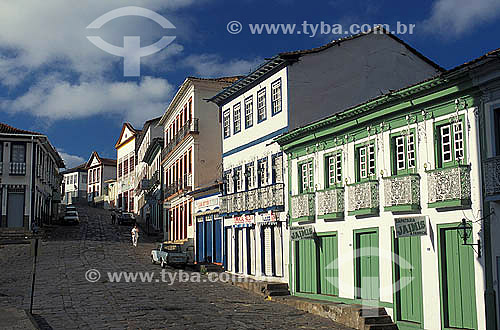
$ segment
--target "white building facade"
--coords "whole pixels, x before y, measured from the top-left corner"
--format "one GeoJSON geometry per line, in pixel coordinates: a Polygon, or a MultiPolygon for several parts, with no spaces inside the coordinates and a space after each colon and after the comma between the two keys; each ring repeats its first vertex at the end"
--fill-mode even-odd
{"type": "Polygon", "coordinates": [[[118,190],[117,200],[115,204],[117,208],[123,211],[135,213],[137,214],[137,208],[135,196],[136,178],[135,172],[137,159],[136,156],[136,140],[141,131],[134,129],[132,125],[128,123],[124,123],[119,137],[115,147],[117,151],[117,160],[116,175],[118,190]]]}
{"type": "Polygon", "coordinates": [[[284,201],[289,191],[288,182],[282,178],[288,177],[286,165],[287,159],[273,139],[299,126],[327,116],[343,106],[350,106],[376,96],[381,90],[396,89],[437,73],[440,68],[393,36],[377,31],[335,41],[319,48],[280,54],[272,58],[245,77],[215,96],[210,100],[219,105],[222,119],[223,163],[225,187],[221,201],[221,213],[224,217],[227,257],[227,269],[231,272],[269,281],[288,282],[289,272],[289,234],[287,222],[288,206],[284,201]],[[371,69],[361,66],[354,58],[371,63],[371,69]],[[371,55],[367,56],[366,49],[372,49],[371,55]],[[342,43],[342,48],[334,47],[342,43]]]}
{"type": "Polygon", "coordinates": [[[108,185],[106,181],[116,178],[116,160],[100,157],[97,152],[94,151],[91,155],[86,165],[88,182],[87,185],[87,202],[103,203],[104,197],[107,193],[108,185]]]}
{"type": "Polygon", "coordinates": [[[164,189],[163,193],[165,213],[166,212],[168,240],[182,242],[187,247],[194,250],[195,230],[193,212],[193,198],[186,194],[194,189],[212,184],[220,178],[220,162],[221,154],[220,129],[217,107],[204,101],[233,82],[235,78],[208,79],[188,77],[180,87],[161,119],[159,124],[163,126],[165,143],[162,153],[162,161],[164,189]]]}
{"type": "Polygon", "coordinates": [[[62,203],[67,205],[76,203],[85,202],[87,199],[87,175],[86,162],[74,168],[61,172],[63,177],[62,186],[62,203]]]}
{"type": "Polygon", "coordinates": [[[56,150],[50,143],[47,137],[38,133],[15,128],[0,122],[0,230],[4,229],[11,230],[32,230],[34,225],[41,226],[57,219],[58,205],[61,201],[61,183],[62,179],[59,173],[59,168],[64,168],[64,162],[56,150]]]}

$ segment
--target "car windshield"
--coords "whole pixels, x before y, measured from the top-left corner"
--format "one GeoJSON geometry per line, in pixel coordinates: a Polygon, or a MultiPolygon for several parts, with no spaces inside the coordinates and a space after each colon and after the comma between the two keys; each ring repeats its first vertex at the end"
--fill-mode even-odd
{"type": "Polygon", "coordinates": [[[180,246],[176,245],[164,245],[163,248],[164,251],[169,252],[180,252],[180,246]]]}
{"type": "Polygon", "coordinates": [[[132,219],[133,218],[132,214],[123,214],[123,218],[132,219]]]}

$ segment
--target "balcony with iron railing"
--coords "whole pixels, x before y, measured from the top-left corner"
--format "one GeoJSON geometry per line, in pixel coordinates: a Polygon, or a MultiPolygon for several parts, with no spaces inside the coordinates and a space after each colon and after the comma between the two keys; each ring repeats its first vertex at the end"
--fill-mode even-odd
{"type": "Polygon", "coordinates": [[[166,145],[162,152],[162,159],[165,159],[170,152],[189,134],[198,133],[199,131],[199,118],[194,118],[183,125],[180,129],[174,136],[166,145]]]}
{"type": "Polygon", "coordinates": [[[348,185],[348,215],[357,216],[379,215],[379,182],[376,180],[368,180],[366,181],[358,182],[348,185]]]}
{"type": "Polygon", "coordinates": [[[189,191],[193,189],[193,175],[191,174],[185,174],[182,180],[176,181],[173,183],[169,185],[164,185],[163,192],[164,190],[164,198],[169,198],[169,197],[178,193],[189,191]]]}
{"type": "Polygon", "coordinates": [[[489,158],[483,161],[483,168],[485,188],[485,195],[486,199],[491,201],[496,200],[500,200],[500,155],[495,157],[489,158]]]}
{"type": "Polygon", "coordinates": [[[328,220],[338,220],[344,218],[345,204],[345,187],[337,186],[323,190],[321,190],[316,192],[316,196],[318,203],[317,214],[318,218],[328,220]]]}
{"type": "Polygon", "coordinates": [[[401,175],[397,175],[383,178],[385,203],[384,207],[384,211],[401,212],[417,211],[421,209],[420,200],[421,196],[420,191],[420,175],[416,174],[405,174],[401,175]]]}
{"type": "Polygon", "coordinates": [[[225,195],[221,197],[221,205],[220,214],[224,215],[229,214],[241,214],[249,212],[270,211],[268,210],[284,211],[284,183],[277,183],[271,185],[255,188],[248,190],[225,195]]]}
{"type": "Polygon", "coordinates": [[[3,162],[0,162],[0,175],[4,174],[3,173],[3,162]]]}
{"type": "Polygon", "coordinates": [[[470,165],[456,165],[427,171],[428,179],[428,207],[435,208],[460,207],[469,207],[471,203],[471,194],[470,165]]]}
{"type": "Polygon", "coordinates": [[[293,222],[304,221],[314,221],[316,213],[315,202],[315,192],[308,192],[297,195],[291,196],[291,218],[293,222]]]}
{"type": "Polygon", "coordinates": [[[26,173],[26,163],[15,163],[11,162],[10,165],[9,170],[9,174],[12,175],[25,175],[26,173]]]}

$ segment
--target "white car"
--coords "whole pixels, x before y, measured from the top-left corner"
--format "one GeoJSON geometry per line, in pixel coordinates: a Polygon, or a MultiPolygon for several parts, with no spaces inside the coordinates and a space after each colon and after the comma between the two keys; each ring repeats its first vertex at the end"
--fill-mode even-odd
{"type": "Polygon", "coordinates": [[[64,216],[64,222],[67,223],[79,223],[79,218],[78,213],[76,210],[72,211],[71,210],[69,211],[67,210],[64,216]]]}

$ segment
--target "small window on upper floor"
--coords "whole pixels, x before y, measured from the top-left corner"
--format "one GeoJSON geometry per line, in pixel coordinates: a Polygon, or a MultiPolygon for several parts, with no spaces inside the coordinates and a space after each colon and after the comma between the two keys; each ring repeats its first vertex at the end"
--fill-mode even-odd
{"type": "Polygon", "coordinates": [[[313,161],[312,159],[299,163],[298,169],[299,171],[299,183],[300,181],[299,192],[302,193],[313,192],[314,190],[314,176],[313,161]]]}
{"type": "Polygon", "coordinates": [[[281,78],[272,83],[271,88],[271,99],[272,111],[272,115],[274,115],[282,111],[282,93],[281,82],[281,78]]]}
{"type": "Polygon", "coordinates": [[[233,106],[233,134],[235,134],[241,131],[241,103],[238,103],[233,106]]]}
{"type": "Polygon", "coordinates": [[[376,174],[376,163],[375,146],[373,142],[371,142],[356,147],[356,155],[355,153],[356,161],[356,180],[357,182],[373,178],[376,174]]]}
{"type": "Polygon", "coordinates": [[[268,162],[267,157],[262,159],[258,160],[258,170],[257,168],[258,174],[257,172],[258,178],[258,183],[259,187],[263,187],[267,185],[268,183],[268,162]]]}
{"type": "Polygon", "coordinates": [[[11,143],[11,162],[14,163],[25,163],[26,161],[26,147],[25,143],[11,143]]]}
{"type": "Polygon", "coordinates": [[[264,88],[257,93],[257,115],[258,123],[262,122],[262,121],[266,120],[267,116],[266,101],[266,89],[264,88]]]}
{"type": "Polygon", "coordinates": [[[465,158],[464,124],[462,119],[457,122],[438,124],[436,126],[437,141],[436,146],[436,155],[437,153],[436,166],[439,168],[459,164],[463,162],[465,158]]]}
{"type": "Polygon", "coordinates": [[[391,136],[391,163],[392,175],[406,174],[415,172],[416,168],[416,155],[415,132],[411,131],[408,133],[397,133],[391,136]]]}
{"type": "Polygon", "coordinates": [[[342,152],[338,151],[331,154],[325,156],[325,183],[327,188],[331,188],[342,184],[342,152]]]}
{"type": "Polygon", "coordinates": [[[226,138],[230,137],[230,112],[229,110],[225,110],[223,116],[223,130],[224,138],[226,138]]]}
{"type": "Polygon", "coordinates": [[[253,126],[253,97],[251,96],[245,99],[245,128],[248,128],[253,126]]]}
{"type": "MultiPolygon", "coordinates": [[[[496,156],[500,156],[500,109],[495,109],[494,111],[494,115],[493,130],[495,137],[495,144],[496,156]]],[[[1,146],[1,142],[0,144],[1,146]]]]}
{"type": "Polygon", "coordinates": [[[254,188],[255,180],[255,167],[253,162],[252,162],[245,165],[245,175],[246,181],[245,179],[246,186],[246,190],[250,190],[250,189],[254,188]]]}

